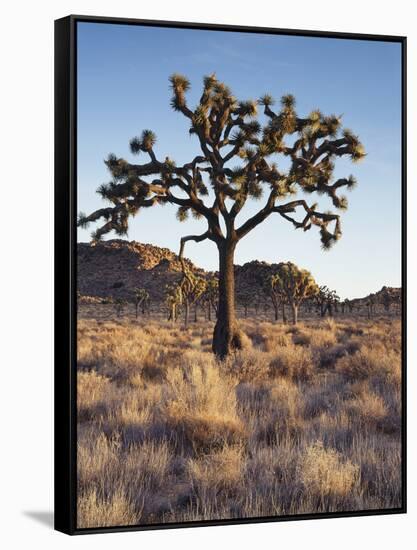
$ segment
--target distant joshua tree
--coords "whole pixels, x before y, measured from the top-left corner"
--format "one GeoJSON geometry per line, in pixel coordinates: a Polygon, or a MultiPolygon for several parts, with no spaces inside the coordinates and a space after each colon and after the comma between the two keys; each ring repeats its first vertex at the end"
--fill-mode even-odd
{"type": "Polygon", "coordinates": [[[263,299],[264,298],[261,292],[258,291],[254,293],[254,297],[253,299],[254,301],[255,315],[258,316],[261,305],[262,305],[263,299]]]}
{"type": "Polygon", "coordinates": [[[252,304],[254,298],[254,294],[249,290],[245,288],[243,288],[237,292],[237,302],[240,303],[244,310],[244,317],[247,318],[250,305],[252,304]]]}
{"type": "Polygon", "coordinates": [[[125,299],[121,298],[116,298],[114,301],[115,308],[117,316],[120,317],[122,316],[124,309],[127,304],[127,302],[125,299]]]}
{"type": "Polygon", "coordinates": [[[274,275],[267,277],[264,288],[265,292],[271,299],[274,311],[274,320],[278,322],[280,309],[281,309],[283,323],[286,324],[287,320],[286,318],[285,307],[286,300],[284,295],[282,294],[280,285],[278,284],[276,279],[274,275]]]}
{"type": "MultiPolygon", "coordinates": [[[[182,303],[184,307],[184,327],[188,329],[190,307],[193,305],[196,307],[198,303],[203,297],[207,287],[207,284],[205,279],[196,275],[190,270],[182,257],[180,257],[183,271],[182,279],[179,284],[182,296],[182,303]]],[[[197,319],[197,313],[195,310],[195,322],[197,319]]]]}
{"type": "Polygon", "coordinates": [[[217,277],[211,277],[206,280],[206,288],[203,299],[207,306],[207,312],[208,320],[211,321],[211,317],[212,309],[215,313],[216,317],[218,312],[218,292],[219,286],[217,277]]]}
{"type": "Polygon", "coordinates": [[[317,294],[319,290],[317,285],[313,277],[309,271],[299,268],[294,264],[290,262],[278,264],[277,272],[273,277],[272,284],[283,300],[291,306],[292,314],[292,320],[293,324],[297,324],[298,320],[298,309],[300,305],[304,300],[317,294]]]}
{"type": "Polygon", "coordinates": [[[179,310],[183,302],[183,296],[181,286],[177,283],[166,286],[166,296],[165,301],[168,308],[168,321],[175,323],[177,320],[179,314],[179,310]]]}
{"type": "Polygon", "coordinates": [[[143,316],[148,311],[149,305],[149,301],[150,297],[148,292],[143,288],[135,288],[134,291],[135,317],[138,318],[138,312],[140,306],[141,310],[143,316]]]}
{"type": "Polygon", "coordinates": [[[335,290],[330,290],[327,286],[323,285],[324,286],[320,286],[318,292],[315,297],[316,303],[319,309],[320,315],[321,317],[325,317],[327,313],[332,318],[335,309],[337,309],[337,304],[340,303],[340,298],[337,294],[335,290]]]}
{"type": "Polygon", "coordinates": [[[368,297],[366,302],[367,312],[367,316],[369,320],[374,314],[375,312],[375,305],[376,303],[375,294],[371,293],[368,297]]]}
{"type": "Polygon", "coordinates": [[[326,116],[316,109],[303,118],[295,111],[295,98],[291,95],[284,95],[277,111],[271,110],[275,100],[267,93],[258,100],[238,101],[227,86],[218,80],[214,74],[204,78],[202,94],[194,110],[187,105],[186,94],[190,87],[189,79],[176,73],[170,78],[173,95],[171,102],[172,108],[186,117],[190,124],[190,134],[197,138],[201,153],[179,167],[168,157],[159,161],[155,151],[156,135],[150,130],[144,130],[140,137],[135,137],[129,142],[132,154],[145,153],[149,158],[147,162],[135,164],[111,154],[106,161],[112,180],[98,188],[99,195],[111,204],[88,215],[80,213],[78,223],[82,227],[102,219],[102,224],[92,235],[93,242],[97,241],[105,234],[113,231],[122,236],[127,234],[129,218],[137,214],[140,209],[168,203],[178,206],[178,220],[183,221],[191,214],[206,221],[207,229],[199,235],[189,235],[181,238],[180,257],[187,241],[199,242],[208,239],[217,245],[219,261],[219,295],[218,314],[213,336],[213,352],[221,358],[243,346],[243,336],[235,315],[234,253],[239,242],[272,214],[276,214],[297,228],[307,232],[313,226],[318,228],[323,248],[328,249],[342,236],[340,214],[319,209],[317,203],[308,204],[307,200],[290,198],[299,190],[328,196],[335,208],[342,210],[347,209],[347,198],[337,194],[343,188],[352,189],[356,182],[353,176],[333,180],[335,158],[347,157],[356,162],[366,155],[358,137],[348,130],[341,131],[341,117],[334,115],[326,116]],[[267,197],[259,209],[238,227],[237,217],[249,199],[260,200],[265,192],[267,197]],[[267,122],[262,126],[256,119],[258,106],[262,106],[267,122]],[[286,171],[274,162],[277,155],[284,156],[289,167],[286,171]],[[232,161],[239,163],[230,167],[232,161]]]}
{"type": "Polygon", "coordinates": [[[345,298],[340,304],[342,313],[344,315],[347,311],[348,309],[349,313],[352,313],[354,309],[354,304],[353,300],[347,299],[349,298],[345,298]]]}
{"type": "Polygon", "coordinates": [[[381,301],[383,306],[386,313],[389,313],[391,305],[393,304],[393,299],[388,290],[387,287],[383,287],[382,290],[381,297],[381,301]]]}

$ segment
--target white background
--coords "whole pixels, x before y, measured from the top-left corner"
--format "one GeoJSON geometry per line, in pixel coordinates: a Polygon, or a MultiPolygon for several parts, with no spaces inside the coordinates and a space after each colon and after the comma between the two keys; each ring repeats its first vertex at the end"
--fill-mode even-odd
{"type": "Polygon", "coordinates": [[[246,4],[244,0],[172,1],[153,0],[146,2],[96,0],[92,1],[45,0],[37,2],[10,0],[2,7],[0,39],[1,43],[0,104],[1,173],[0,184],[3,193],[0,208],[1,261],[0,278],[0,449],[0,538],[3,548],[104,548],[113,548],[115,544],[128,548],[225,548],[229,545],[246,548],[276,545],[282,548],[359,549],[370,548],[385,549],[413,547],[417,517],[416,480],[416,439],[417,429],[415,389],[416,385],[416,257],[417,220],[413,206],[417,203],[415,186],[416,168],[413,152],[417,151],[416,136],[417,58],[417,33],[411,1],[370,1],[300,0],[289,2],[259,0],[246,4]],[[409,511],[407,515],[339,519],[167,531],[70,537],[53,531],[51,527],[53,499],[53,446],[53,154],[53,20],[70,13],[320,30],[408,35],[409,118],[409,173],[408,177],[409,203],[408,343],[409,443],[409,511]]]}

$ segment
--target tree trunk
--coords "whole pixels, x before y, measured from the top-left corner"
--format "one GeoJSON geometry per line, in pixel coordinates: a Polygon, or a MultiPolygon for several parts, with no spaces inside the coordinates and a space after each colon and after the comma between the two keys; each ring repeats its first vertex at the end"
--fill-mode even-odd
{"type": "Polygon", "coordinates": [[[274,305],[274,315],[275,321],[278,321],[279,315],[278,308],[279,307],[274,305]]]}
{"type": "Polygon", "coordinates": [[[298,305],[297,305],[294,303],[291,304],[292,314],[292,320],[294,325],[296,325],[298,321],[298,305]]]}
{"type": "Polygon", "coordinates": [[[198,306],[199,305],[195,304],[194,317],[194,322],[197,322],[198,320],[198,312],[197,310],[198,306]]]}
{"type": "Polygon", "coordinates": [[[217,320],[214,330],[212,348],[214,353],[220,358],[224,358],[234,350],[243,348],[243,334],[239,329],[236,321],[235,310],[235,291],[234,268],[234,258],[235,244],[226,241],[218,245],[219,251],[219,296],[217,320]]]}
{"type": "Polygon", "coordinates": [[[286,324],[287,322],[287,320],[285,308],[285,304],[283,302],[281,307],[282,309],[282,320],[283,324],[286,324]]]}
{"type": "Polygon", "coordinates": [[[211,321],[211,303],[209,300],[208,305],[208,321],[211,321]]]}
{"type": "Polygon", "coordinates": [[[173,307],[171,304],[169,311],[168,317],[168,321],[171,321],[173,324],[175,321],[174,305],[173,307]]]}

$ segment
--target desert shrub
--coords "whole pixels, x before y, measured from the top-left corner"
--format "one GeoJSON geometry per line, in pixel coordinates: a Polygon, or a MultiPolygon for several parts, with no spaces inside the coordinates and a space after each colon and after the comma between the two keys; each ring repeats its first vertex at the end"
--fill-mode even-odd
{"type": "Polygon", "coordinates": [[[124,521],[124,517],[131,518],[134,514],[136,523],[142,513],[147,513],[147,507],[155,492],[166,485],[170,462],[172,458],[171,451],[167,442],[157,443],[146,439],[141,445],[124,446],[121,437],[117,436],[110,438],[90,428],[79,440],[77,455],[79,504],[81,508],[79,519],[81,526],[122,525],[119,521],[124,521]],[[97,515],[92,514],[95,505],[97,509],[97,515]],[[104,520],[99,516],[102,512],[104,520]]]}
{"type": "Polygon", "coordinates": [[[84,372],[80,371],[77,376],[77,412],[79,421],[87,420],[99,415],[105,407],[106,394],[108,393],[110,385],[110,380],[106,377],[100,375],[95,371],[84,372]]]}
{"type": "Polygon", "coordinates": [[[166,476],[167,476],[172,458],[172,452],[167,442],[163,441],[158,443],[151,440],[145,440],[142,444],[129,447],[123,466],[125,478],[130,479],[132,487],[137,487],[142,491],[154,491],[158,488],[162,487],[166,482],[166,476]]]}
{"type": "Polygon", "coordinates": [[[244,461],[243,450],[240,446],[233,446],[227,445],[217,452],[203,456],[197,459],[191,457],[187,463],[187,476],[194,492],[199,495],[203,495],[209,492],[219,493],[221,491],[229,491],[240,486],[244,461]]]}
{"type": "Polygon", "coordinates": [[[258,350],[243,350],[236,353],[222,362],[222,367],[225,371],[233,376],[240,382],[253,382],[255,383],[267,379],[269,375],[269,367],[270,355],[265,352],[258,350]]]}
{"type": "Polygon", "coordinates": [[[286,405],[275,409],[265,420],[257,425],[253,435],[255,441],[259,444],[266,446],[275,447],[281,445],[286,441],[298,441],[301,439],[306,427],[303,419],[298,416],[290,416],[286,414],[286,405]]]}
{"type": "Polygon", "coordinates": [[[350,380],[364,379],[373,377],[394,385],[399,386],[401,382],[401,364],[400,357],[395,352],[388,350],[381,346],[375,343],[372,347],[363,346],[356,352],[352,355],[343,357],[336,362],[336,371],[346,376],[350,380]]]}
{"type": "Polygon", "coordinates": [[[215,366],[198,366],[194,365],[185,369],[169,369],[167,375],[167,381],[169,385],[169,401],[166,408],[166,421],[168,426],[176,432],[182,444],[192,447],[195,453],[206,453],[222,447],[227,444],[234,444],[245,438],[246,434],[243,424],[237,413],[236,406],[235,381],[226,375],[222,376],[219,368],[215,366]]]}
{"type": "Polygon", "coordinates": [[[348,460],[343,460],[342,455],[333,449],[324,447],[322,441],[318,441],[306,448],[300,462],[299,472],[300,478],[305,488],[314,495],[321,496],[343,496],[347,495],[358,481],[359,477],[359,467],[348,460]]]}
{"type": "Polygon", "coordinates": [[[295,417],[301,414],[300,413],[302,408],[302,394],[299,385],[295,383],[290,379],[283,378],[279,378],[271,386],[270,395],[272,407],[275,411],[278,407],[285,410],[285,415],[291,417],[295,417]]]}
{"type": "Polygon", "coordinates": [[[311,335],[307,333],[304,331],[300,331],[298,332],[293,334],[292,340],[295,345],[308,346],[311,342],[311,335]]]}
{"type": "Polygon", "coordinates": [[[83,437],[78,436],[77,455],[77,468],[78,472],[77,479],[79,490],[83,491],[93,487],[102,492],[117,486],[119,473],[117,470],[119,465],[119,457],[118,453],[120,442],[118,438],[109,439],[102,433],[90,429],[83,437]]]}
{"type": "Polygon", "coordinates": [[[189,447],[195,455],[207,454],[230,445],[240,444],[246,439],[247,434],[243,424],[239,419],[232,419],[230,418],[225,420],[218,416],[210,416],[206,414],[196,413],[194,415],[179,413],[171,409],[167,421],[168,429],[175,432],[177,447],[186,451],[189,447]]]}
{"type": "Polygon", "coordinates": [[[324,413],[336,413],[340,405],[341,395],[341,388],[337,385],[332,384],[325,387],[321,386],[317,386],[313,388],[304,395],[303,402],[301,406],[302,410],[302,414],[305,419],[312,419],[324,413]]]}
{"type": "Polygon", "coordinates": [[[393,433],[400,430],[401,424],[399,415],[396,411],[388,409],[384,399],[379,395],[367,389],[362,392],[357,398],[346,403],[346,409],[353,422],[358,424],[367,430],[372,429],[376,429],[386,433],[393,433]]]}
{"type": "Polygon", "coordinates": [[[335,344],[330,347],[316,348],[313,352],[317,358],[317,363],[323,368],[334,368],[338,359],[354,353],[359,350],[360,346],[360,342],[351,340],[344,343],[335,344]]]}
{"type": "Polygon", "coordinates": [[[244,415],[246,422],[251,428],[253,435],[252,439],[256,442],[268,446],[275,446],[289,440],[299,438],[305,428],[305,425],[300,415],[302,407],[302,399],[297,385],[290,379],[280,377],[268,388],[264,388],[263,399],[255,393],[247,391],[246,396],[244,415]]]}
{"type": "MultiPolygon", "coordinates": [[[[270,423],[272,420],[275,424],[280,417],[280,429],[289,424],[288,420],[297,416],[301,408],[299,388],[292,380],[285,378],[279,378],[272,383],[270,382],[257,385],[248,383],[239,384],[236,389],[236,393],[238,401],[238,408],[240,416],[244,419],[246,425],[256,430],[258,426],[270,423]]],[[[276,437],[272,435],[271,440],[276,437]]]]}
{"type": "MultiPolygon", "coordinates": [[[[323,327],[316,329],[312,329],[310,335],[310,344],[313,348],[318,349],[329,348],[333,346],[337,343],[337,336],[334,323],[330,323],[331,328],[327,328],[323,327]]],[[[330,322],[328,320],[327,324],[330,322]]]]}
{"type": "Polygon", "coordinates": [[[275,331],[271,333],[270,337],[266,338],[264,342],[263,346],[266,352],[275,352],[284,347],[291,346],[292,342],[291,335],[284,332],[275,331]]]}
{"type": "Polygon", "coordinates": [[[113,526],[136,525],[140,520],[140,516],[128,496],[124,491],[118,491],[107,497],[103,496],[99,496],[96,489],[92,489],[87,492],[79,494],[77,508],[77,528],[87,528],[113,526]]]}
{"type": "Polygon", "coordinates": [[[142,369],[141,374],[141,378],[146,381],[157,382],[162,383],[166,377],[166,372],[167,368],[165,365],[151,364],[145,364],[142,369]]]}
{"type": "Polygon", "coordinates": [[[269,371],[272,377],[282,376],[290,378],[297,381],[307,381],[314,375],[314,368],[313,357],[311,351],[302,347],[296,346],[284,348],[270,360],[269,371]]]}

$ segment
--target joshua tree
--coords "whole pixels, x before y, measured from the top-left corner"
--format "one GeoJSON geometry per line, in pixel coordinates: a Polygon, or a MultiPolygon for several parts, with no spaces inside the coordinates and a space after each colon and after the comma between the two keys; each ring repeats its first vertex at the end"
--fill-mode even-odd
{"type": "Polygon", "coordinates": [[[393,296],[392,301],[392,302],[395,307],[397,314],[401,314],[402,306],[402,298],[401,294],[396,295],[398,296],[393,296]]]}
{"type": "Polygon", "coordinates": [[[258,316],[260,307],[261,307],[262,303],[263,296],[262,295],[259,291],[256,291],[254,294],[254,301],[255,315],[258,316]]]}
{"type": "Polygon", "coordinates": [[[290,305],[292,312],[292,318],[293,324],[297,324],[298,318],[298,309],[303,300],[316,295],[319,291],[317,284],[309,271],[299,268],[294,264],[290,262],[278,264],[277,272],[272,279],[272,284],[275,290],[282,300],[290,305]]]}
{"type": "Polygon", "coordinates": [[[179,283],[174,283],[174,284],[166,286],[166,304],[168,308],[168,321],[176,322],[178,317],[178,311],[183,302],[183,296],[181,287],[179,283]]]}
{"type": "Polygon", "coordinates": [[[341,306],[342,314],[344,315],[346,311],[346,307],[349,311],[349,313],[352,313],[354,308],[354,304],[352,300],[350,300],[347,298],[346,298],[341,302],[341,306]]]}
{"type": "Polygon", "coordinates": [[[337,294],[335,290],[330,290],[327,296],[327,301],[325,311],[326,314],[326,309],[330,317],[333,317],[334,312],[338,313],[338,305],[340,302],[340,298],[337,294]]]}
{"type": "Polygon", "coordinates": [[[326,286],[320,286],[318,292],[315,297],[316,303],[319,309],[321,317],[324,317],[327,313],[331,318],[333,315],[333,311],[336,304],[340,302],[340,299],[335,290],[331,290],[326,286]]]}
{"type": "Polygon", "coordinates": [[[206,280],[206,288],[203,299],[207,305],[208,319],[211,322],[211,312],[213,308],[217,318],[218,306],[218,290],[219,286],[217,277],[211,277],[206,280]]]}
{"type": "Polygon", "coordinates": [[[392,305],[393,301],[393,299],[390,293],[387,288],[388,287],[383,287],[382,289],[381,298],[382,304],[386,313],[389,313],[391,305],[392,305]]]}
{"type": "Polygon", "coordinates": [[[286,323],[285,306],[285,298],[281,292],[280,285],[276,283],[276,280],[274,275],[267,277],[265,288],[265,293],[270,296],[274,311],[274,317],[275,321],[278,321],[279,315],[279,309],[281,308],[282,315],[282,319],[284,324],[286,323]]]}
{"type": "Polygon", "coordinates": [[[374,312],[375,302],[375,294],[371,293],[368,297],[367,302],[366,300],[367,312],[367,316],[369,320],[373,315],[375,311],[374,312]]]}
{"type": "MultiPolygon", "coordinates": [[[[198,302],[204,294],[206,287],[206,280],[195,275],[188,269],[183,270],[183,278],[179,284],[180,286],[182,297],[182,302],[184,306],[184,327],[188,329],[189,315],[190,307],[198,302]]],[[[185,267],[185,263],[183,261],[183,268],[185,267]]]]}
{"type": "Polygon", "coordinates": [[[118,317],[121,317],[125,306],[126,306],[127,302],[125,299],[121,298],[116,298],[114,302],[115,306],[116,313],[118,317]]]}
{"type": "Polygon", "coordinates": [[[297,190],[327,195],[336,209],[347,209],[347,198],[337,194],[343,188],[352,189],[356,182],[353,176],[333,180],[334,160],[345,156],[356,162],[365,156],[364,149],[357,136],[348,130],[341,130],[341,118],[335,115],[325,116],[318,109],[303,117],[297,114],[293,95],[284,95],[277,111],[272,111],[273,99],[268,93],[258,100],[238,101],[227,86],[212,75],[205,77],[202,94],[194,110],[188,105],[186,95],[191,85],[186,77],[175,73],[170,78],[173,95],[171,102],[172,108],[186,117],[190,124],[190,135],[196,136],[201,152],[185,164],[178,166],[168,157],[160,161],[155,151],[156,136],[151,130],[144,130],[140,137],[135,137],[129,142],[132,154],[145,153],[149,158],[147,162],[136,164],[111,154],[105,162],[112,176],[110,183],[101,185],[97,192],[111,204],[88,215],[80,214],[78,225],[85,226],[90,222],[103,221],[92,237],[95,242],[111,230],[122,236],[127,234],[129,218],[143,208],[169,203],[178,206],[178,220],[185,220],[190,213],[206,221],[207,227],[201,234],[184,236],[181,240],[180,255],[184,253],[184,244],[189,241],[199,242],[208,239],[217,245],[219,261],[219,310],[213,337],[213,351],[222,358],[235,348],[242,348],[243,340],[235,315],[234,253],[239,242],[271,215],[277,215],[297,228],[306,231],[313,226],[318,228],[323,248],[327,249],[341,237],[340,214],[328,211],[322,212],[316,203],[311,204],[302,198],[293,198],[297,190]],[[250,199],[260,200],[263,194],[267,195],[259,210],[239,225],[236,218],[250,199]],[[262,106],[266,121],[263,126],[256,120],[258,106],[262,106]],[[280,154],[290,166],[285,170],[273,161],[280,154]],[[231,167],[233,161],[240,164],[231,167]]]}
{"type": "Polygon", "coordinates": [[[253,294],[249,289],[245,288],[240,288],[237,292],[237,300],[242,306],[244,310],[244,317],[247,318],[249,308],[254,298],[253,294]]]}
{"type": "Polygon", "coordinates": [[[135,288],[134,290],[134,294],[135,314],[137,319],[138,317],[138,312],[140,305],[141,307],[141,311],[143,316],[145,314],[148,308],[149,302],[149,293],[145,290],[147,289],[139,288],[135,288]]]}

